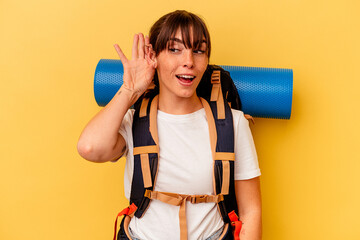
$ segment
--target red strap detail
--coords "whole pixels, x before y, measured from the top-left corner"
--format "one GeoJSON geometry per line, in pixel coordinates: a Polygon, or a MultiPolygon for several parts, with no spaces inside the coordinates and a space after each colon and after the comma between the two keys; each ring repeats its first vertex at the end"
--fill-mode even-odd
{"type": "Polygon", "coordinates": [[[239,219],[234,210],[228,214],[230,220],[232,225],[233,229],[234,240],[240,240],[240,232],[242,227],[242,223],[239,219]]]}
{"type": "Polygon", "coordinates": [[[240,233],[242,226],[242,222],[240,221],[235,221],[237,222],[233,222],[232,225],[234,229],[233,233],[234,237],[234,240],[240,240],[240,233]]]}
{"type": "Polygon", "coordinates": [[[239,221],[238,217],[234,210],[229,213],[228,214],[229,218],[231,222],[239,221]]]}
{"type": "Polygon", "coordinates": [[[117,230],[117,221],[119,216],[126,215],[130,215],[136,211],[137,207],[133,202],[132,204],[124,209],[120,212],[118,214],[115,221],[114,236],[113,240],[116,240],[117,230]]]}
{"type": "Polygon", "coordinates": [[[129,211],[127,215],[131,215],[132,214],[137,210],[137,206],[133,203],[129,206],[129,211]]]}

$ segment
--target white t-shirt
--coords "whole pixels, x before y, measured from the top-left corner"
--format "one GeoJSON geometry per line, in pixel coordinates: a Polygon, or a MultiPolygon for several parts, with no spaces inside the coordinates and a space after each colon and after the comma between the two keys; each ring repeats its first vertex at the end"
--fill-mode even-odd
{"type": "MultiPolygon", "coordinates": [[[[208,126],[204,108],[193,113],[182,115],[176,115],[168,114],[159,110],[157,120],[160,151],[157,179],[154,191],[169,192],[184,194],[204,194],[213,195],[213,163],[211,152],[208,126]]],[[[132,217],[129,227],[138,239],[180,239],[179,216],[179,206],[175,206],[156,200],[152,200],[146,212],[141,219],[132,217]]],[[[255,148],[248,122],[241,111],[232,109],[234,125],[235,147],[235,180],[251,179],[260,175],[260,171],[255,148]]],[[[188,235],[188,239],[205,239],[224,225],[223,221],[215,203],[203,203],[193,204],[186,201],[186,214],[188,235]]],[[[126,162],[124,180],[125,197],[129,200],[133,173],[133,150],[132,125],[134,110],[130,109],[125,116],[119,131],[126,141],[126,162]]]]}

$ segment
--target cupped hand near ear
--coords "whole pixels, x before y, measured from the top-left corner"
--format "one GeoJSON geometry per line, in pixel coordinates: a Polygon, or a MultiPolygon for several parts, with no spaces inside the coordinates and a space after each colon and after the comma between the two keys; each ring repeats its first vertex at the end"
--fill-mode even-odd
{"type": "Polygon", "coordinates": [[[154,50],[149,42],[149,38],[141,33],[134,35],[132,51],[132,59],[130,60],[125,56],[118,44],[115,44],[114,46],[119,56],[124,68],[123,81],[123,87],[133,92],[140,97],[146,90],[152,81],[157,65],[155,54],[154,50]]]}

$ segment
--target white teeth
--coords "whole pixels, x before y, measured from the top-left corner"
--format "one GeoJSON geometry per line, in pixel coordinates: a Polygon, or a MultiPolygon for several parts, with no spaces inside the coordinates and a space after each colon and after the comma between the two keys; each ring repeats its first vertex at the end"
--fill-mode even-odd
{"type": "Polygon", "coordinates": [[[194,77],[195,76],[183,75],[178,75],[178,77],[189,79],[193,79],[194,77]]]}

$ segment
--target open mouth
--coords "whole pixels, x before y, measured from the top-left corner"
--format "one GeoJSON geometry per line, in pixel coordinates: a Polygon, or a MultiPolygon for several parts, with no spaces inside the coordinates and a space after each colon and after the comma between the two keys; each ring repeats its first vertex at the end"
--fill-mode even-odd
{"type": "Polygon", "coordinates": [[[181,81],[185,83],[190,83],[197,77],[190,75],[176,75],[177,78],[181,81]]]}

